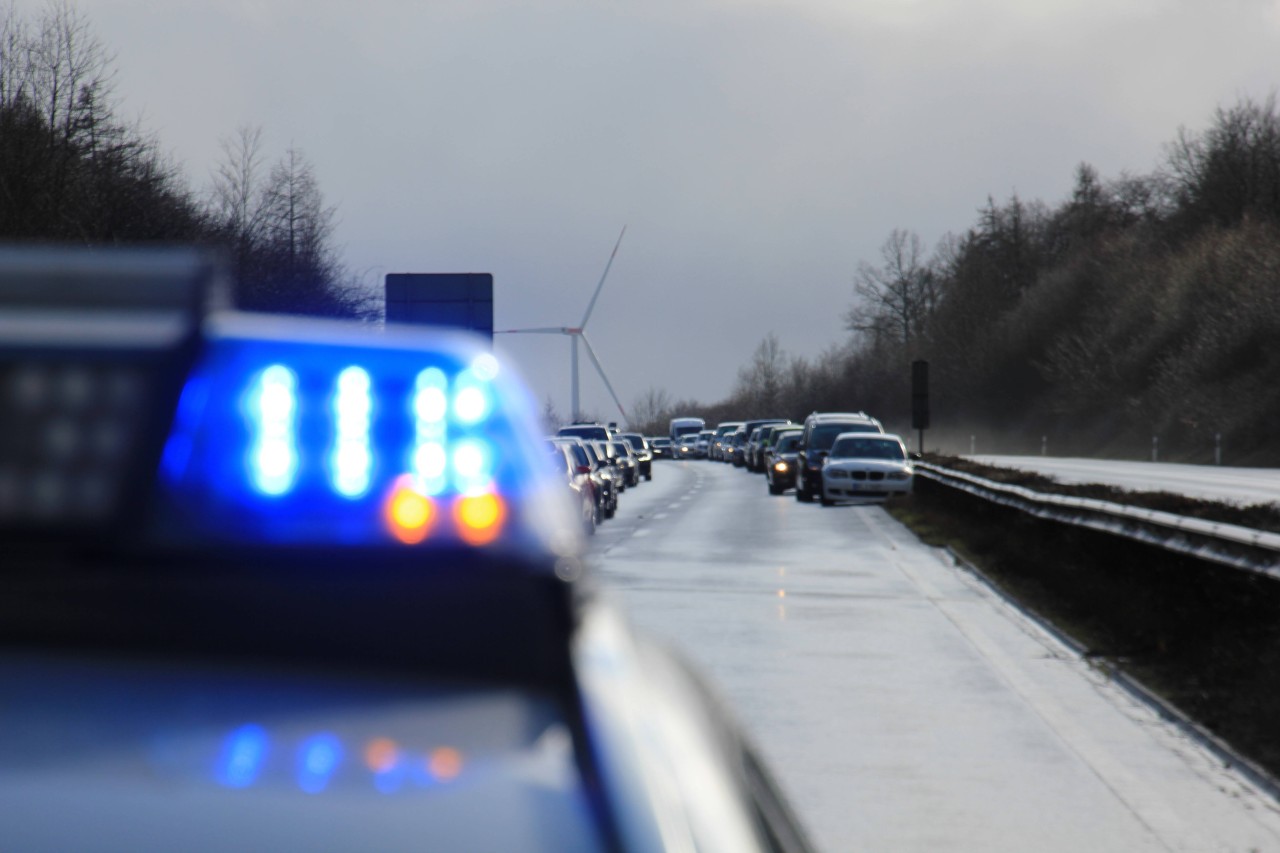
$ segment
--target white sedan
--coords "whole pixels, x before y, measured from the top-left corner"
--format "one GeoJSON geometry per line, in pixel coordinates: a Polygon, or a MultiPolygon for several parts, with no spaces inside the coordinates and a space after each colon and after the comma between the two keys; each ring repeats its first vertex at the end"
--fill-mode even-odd
{"type": "Polygon", "coordinates": [[[863,498],[880,498],[896,494],[909,494],[912,488],[913,468],[902,441],[897,435],[860,432],[849,432],[838,435],[823,465],[821,503],[825,506],[833,505],[836,501],[863,498]]]}

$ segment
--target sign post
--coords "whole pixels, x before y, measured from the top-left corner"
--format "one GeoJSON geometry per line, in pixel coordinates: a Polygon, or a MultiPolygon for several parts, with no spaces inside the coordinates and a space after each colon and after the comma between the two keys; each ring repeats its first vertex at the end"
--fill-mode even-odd
{"type": "Polygon", "coordinates": [[[922,456],[924,452],[924,430],[930,426],[929,394],[928,385],[928,362],[924,360],[917,360],[912,363],[912,427],[918,431],[918,451],[922,456]]]}

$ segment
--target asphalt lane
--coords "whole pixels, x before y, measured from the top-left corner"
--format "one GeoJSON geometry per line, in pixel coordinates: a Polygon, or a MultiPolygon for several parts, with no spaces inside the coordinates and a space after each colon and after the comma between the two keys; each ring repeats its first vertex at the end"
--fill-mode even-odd
{"type": "Polygon", "coordinates": [[[762,477],[718,463],[689,461],[656,465],[654,480],[624,494],[617,518],[602,526],[592,547],[600,571],[637,626],[672,642],[712,678],[763,752],[822,849],[830,851],[1280,851],[1280,808],[1022,616],[937,550],[925,547],[878,506],[824,508],[768,495],[762,477]]]}

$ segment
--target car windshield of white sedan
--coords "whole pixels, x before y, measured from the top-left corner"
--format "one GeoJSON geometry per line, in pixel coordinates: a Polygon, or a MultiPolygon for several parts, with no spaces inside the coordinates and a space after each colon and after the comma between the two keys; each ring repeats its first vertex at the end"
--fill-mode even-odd
{"type": "Polygon", "coordinates": [[[831,458],[847,458],[876,459],[898,461],[905,461],[906,456],[902,445],[896,441],[883,439],[867,438],[846,438],[836,442],[831,451],[831,458]]]}

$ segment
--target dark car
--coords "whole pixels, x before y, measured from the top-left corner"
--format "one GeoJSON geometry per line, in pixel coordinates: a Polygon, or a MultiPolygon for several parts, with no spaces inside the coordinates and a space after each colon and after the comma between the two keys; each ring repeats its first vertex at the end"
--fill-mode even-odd
{"type": "Polygon", "coordinates": [[[782,421],[775,423],[768,423],[760,426],[748,441],[746,453],[747,461],[747,467],[754,472],[764,473],[765,453],[772,440],[774,433],[780,428],[792,425],[790,421],[782,421]]]}
{"type": "Polygon", "coordinates": [[[720,461],[729,461],[726,457],[726,445],[728,438],[742,422],[736,421],[726,421],[718,424],[713,438],[708,449],[708,458],[720,461]]]}
{"type": "Polygon", "coordinates": [[[786,423],[786,418],[765,418],[744,421],[740,427],[734,432],[733,457],[732,461],[735,467],[744,467],[748,466],[747,446],[752,436],[759,427],[767,424],[786,423]]]}
{"type": "Polygon", "coordinates": [[[584,441],[581,444],[584,452],[588,457],[593,470],[592,476],[599,484],[602,496],[602,508],[604,519],[613,518],[618,508],[618,496],[623,489],[621,478],[612,462],[601,452],[594,442],[584,441]]]}
{"type": "Polygon", "coordinates": [[[778,495],[795,486],[798,453],[802,429],[797,426],[782,429],[775,432],[774,440],[766,450],[764,466],[767,485],[770,494],[778,495]]]}
{"type": "Polygon", "coordinates": [[[583,441],[584,450],[590,458],[594,471],[594,475],[601,484],[604,501],[604,518],[612,518],[616,513],[621,492],[625,490],[625,484],[620,473],[601,442],[583,441]]]}
{"type": "Polygon", "coordinates": [[[654,458],[674,458],[675,456],[671,439],[663,436],[656,436],[648,439],[654,458]]]}
{"type": "Polygon", "coordinates": [[[623,474],[628,487],[638,486],[640,479],[640,462],[630,443],[620,439],[616,439],[609,444],[615,451],[617,458],[616,463],[623,474]]]}
{"type": "Polygon", "coordinates": [[[640,477],[648,481],[652,480],[652,469],[653,451],[646,437],[638,433],[621,433],[617,436],[630,444],[637,459],[640,477]]]}
{"type": "Polygon", "coordinates": [[[614,438],[615,432],[605,425],[597,423],[577,423],[559,427],[557,435],[563,437],[575,437],[590,440],[610,441],[614,438]]]}
{"type": "Polygon", "coordinates": [[[803,853],[811,848],[755,748],[703,679],[667,648],[633,631],[591,572],[585,536],[547,458],[528,396],[477,337],[406,325],[372,331],[356,323],[208,312],[210,283],[224,278],[203,253],[64,251],[0,250],[0,310],[22,305],[25,323],[0,324],[0,376],[44,388],[67,377],[93,377],[88,406],[34,406],[20,394],[0,393],[0,467],[25,477],[0,503],[5,612],[0,631],[0,847],[16,851],[518,851],[581,853],[686,849],[803,853]],[[76,465],[60,465],[56,449],[24,439],[67,417],[123,436],[116,445],[85,447],[76,465]],[[40,477],[67,485],[57,496],[23,484],[40,477]]]}
{"type": "Polygon", "coordinates": [[[607,463],[612,469],[615,477],[617,492],[621,495],[631,484],[631,476],[627,469],[626,457],[622,454],[612,441],[597,441],[592,443],[597,452],[607,463]]]}
{"type": "Polygon", "coordinates": [[[570,500],[576,508],[581,521],[584,532],[589,535],[594,535],[600,514],[595,483],[590,476],[590,466],[580,465],[573,452],[569,447],[554,441],[549,441],[548,448],[552,467],[558,475],[562,475],[569,492],[570,500]]]}
{"type": "Polygon", "coordinates": [[[864,413],[815,413],[807,417],[804,423],[797,462],[796,499],[802,502],[811,502],[817,497],[821,497],[823,485],[822,474],[823,462],[839,434],[847,432],[884,432],[878,420],[864,413]]]}

